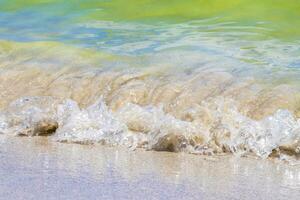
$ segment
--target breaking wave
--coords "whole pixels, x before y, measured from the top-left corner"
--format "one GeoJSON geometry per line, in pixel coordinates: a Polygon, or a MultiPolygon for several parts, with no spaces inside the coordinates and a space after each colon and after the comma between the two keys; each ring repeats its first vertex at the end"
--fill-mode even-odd
{"type": "MultiPolygon", "coordinates": [[[[30,44],[22,43],[2,42],[0,56],[0,133],[8,135],[27,136],[48,136],[57,141],[64,142],[72,142],[84,144],[99,143],[111,145],[124,145],[132,149],[140,148],[159,151],[184,152],[209,155],[229,153],[240,155],[253,154],[263,158],[272,157],[286,158],[291,157],[300,158],[300,92],[298,82],[292,83],[277,79],[265,81],[253,73],[255,69],[249,71],[241,70],[237,67],[216,67],[222,60],[215,61],[208,64],[194,63],[197,67],[179,67],[180,63],[167,62],[171,65],[160,62],[162,57],[170,61],[175,52],[162,52],[160,57],[152,55],[138,57],[118,56],[71,47],[56,43],[46,42],[30,44]]],[[[197,55],[198,61],[207,56],[197,55]]],[[[181,55],[190,55],[188,51],[181,55]]],[[[233,66],[238,63],[226,63],[233,66]]]]}
{"type": "Polygon", "coordinates": [[[290,155],[300,157],[300,120],[294,117],[292,113],[287,110],[278,110],[272,115],[259,120],[254,120],[240,113],[237,109],[234,101],[220,97],[213,99],[208,102],[203,101],[196,110],[190,112],[205,112],[207,120],[185,120],[179,119],[163,111],[163,107],[151,106],[142,106],[132,103],[128,103],[116,111],[111,111],[102,98],[86,108],[80,108],[74,100],[46,97],[25,97],[10,103],[8,107],[1,112],[0,119],[0,133],[24,136],[49,135],[55,140],[62,142],[72,142],[84,144],[99,143],[114,145],[125,145],[132,149],[139,148],[161,151],[185,152],[210,155],[230,152],[236,154],[243,155],[253,153],[263,158],[271,156],[290,155]]]}

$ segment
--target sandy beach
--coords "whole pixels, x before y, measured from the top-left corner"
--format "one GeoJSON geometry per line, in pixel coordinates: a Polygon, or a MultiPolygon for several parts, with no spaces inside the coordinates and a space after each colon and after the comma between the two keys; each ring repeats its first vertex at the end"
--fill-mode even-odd
{"type": "Polygon", "coordinates": [[[300,175],[299,166],[294,166],[279,162],[250,158],[239,158],[231,155],[225,156],[208,157],[179,153],[158,152],[139,150],[133,151],[120,147],[112,147],[97,145],[84,145],[57,143],[44,138],[8,137],[1,135],[0,140],[0,175],[1,179],[0,186],[0,199],[7,200],[32,199],[223,199],[282,199],[297,200],[300,194],[300,175]]]}

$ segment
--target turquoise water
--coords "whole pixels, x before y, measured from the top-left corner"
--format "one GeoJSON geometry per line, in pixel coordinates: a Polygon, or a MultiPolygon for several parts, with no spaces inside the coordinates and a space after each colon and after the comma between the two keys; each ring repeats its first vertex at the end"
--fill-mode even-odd
{"type": "MultiPolygon", "coordinates": [[[[300,58],[299,40],[300,36],[299,11],[299,1],[291,0],[283,2],[279,1],[250,2],[244,1],[189,1],[185,2],[175,1],[168,3],[164,1],[131,1],[127,3],[123,1],[28,1],[2,1],[0,13],[0,39],[17,42],[52,41],[119,55],[140,56],[170,52],[174,55],[184,57],[182,62],[174,64],[176,68],[195,68],[203,64],[196,54],[204,55],[204,62],[210,62],[215,66],[219,65],[218,60],[222,59],[232,67],[231,71],[238,71],[242,73],[254,73],[267,78],[271,74],[273,79],[288,82],[296,81],[299,74],[300,58]],[[189,55],[196,55],[191,59],[189,55]]],[[[148,63],[137,63],[142,67],[148,63]]]]}

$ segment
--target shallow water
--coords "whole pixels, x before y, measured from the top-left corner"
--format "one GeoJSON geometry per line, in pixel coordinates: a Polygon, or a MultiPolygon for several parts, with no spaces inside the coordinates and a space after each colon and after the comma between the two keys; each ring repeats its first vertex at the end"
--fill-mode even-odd
{"type": "Polygon", "coordinates": [[[232,153],[238,155],[253,155],[263,158],[274,157],[284,160],[299,160],[300,152],[300,67],[299,0],[279,1],[193,1],[175,1],[171,4],[163,1],[128,1],[125,6],[123,1],[63,1],[59,0],[35,1],[0,1],[0,134],[23,136],[48,135],[53,141],[92,144],[98,143],[123,146],[133,149],[140,148],[151,150],[181,152],[209,155],[232,153]]]}
{"type": "Polygon", "coordinates": [[[205,157],[175,153],[143,151],[131,151],[118,147],[113,147],[55,143],[43,138],[13,138],[0,136],[0,156],[1,160],[0,171],[1,180],[0,185],[0,199],[75,199],[186,199],[273,199],[298,199],[300,192],[300,181],[299,166],[292,166],[281,162],[277,163],[269,160],[259,160],[252,158],[241,158],[229,156],[205,157]]]}

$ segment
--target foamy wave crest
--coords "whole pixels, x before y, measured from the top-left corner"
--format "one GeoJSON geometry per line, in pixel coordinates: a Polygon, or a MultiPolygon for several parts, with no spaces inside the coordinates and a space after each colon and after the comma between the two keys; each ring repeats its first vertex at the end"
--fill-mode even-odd
{"type": "Polygon", "coordinates": [[[241,155],[253,153],[263,158],[271,156],[291,155],[296,157],[300,156],[300,120],[295,118],[292,113],[287,110],[279,110],[272,115],[260,120],[254,120],[241,114],[238,110],[233,100],[217,97],[186,110],[182,119],[177,118],[165,112],[162,106],[142,106],[132,103],[128,103],[115,111],[110,110],[102,98],[86,108],[80,108],[74,100],[49,97],[24,97],[13,102],[0,113],[0,133],[27,136],[42,136],[51,135],[55,140],[63,142],[90,143],[101,143],[113,145],[125,145],[131,148],[143,148],[151,150],[179,152],[183,151],[191,153],[204,154],[232,153],[241,155]]]}

